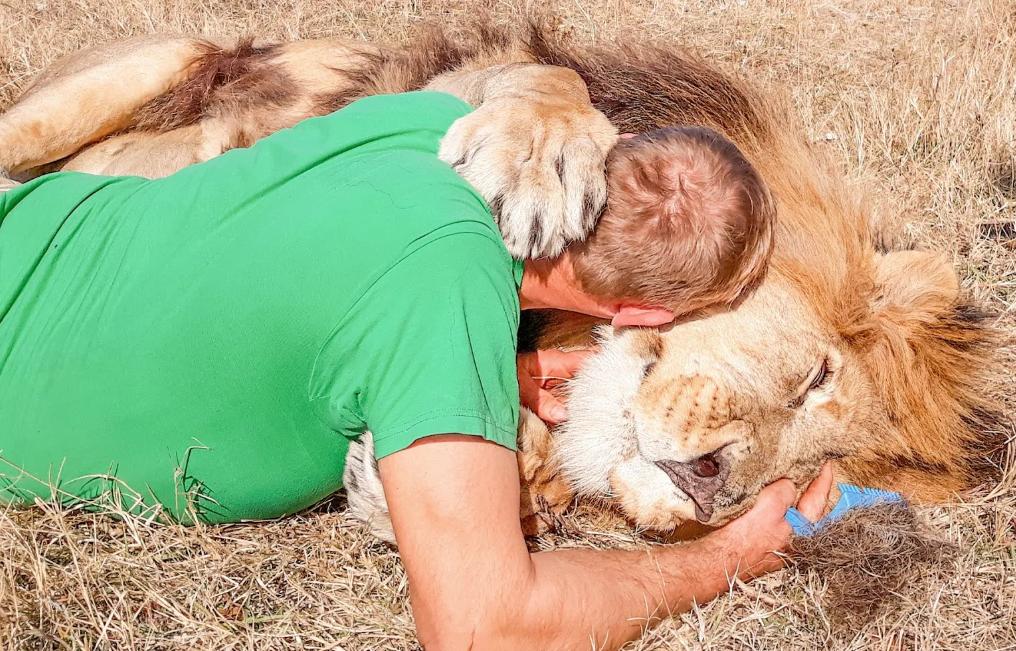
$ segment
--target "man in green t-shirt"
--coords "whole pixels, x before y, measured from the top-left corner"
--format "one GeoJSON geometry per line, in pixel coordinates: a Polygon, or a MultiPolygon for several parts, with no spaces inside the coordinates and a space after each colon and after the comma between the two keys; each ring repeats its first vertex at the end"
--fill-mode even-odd
{"type": "Polygon", "coordinates": [[[441,138],[453,122],[472,109],[447,93],[368,97],[337,114],[308,120],[246,149],[237,149],[163,179],[112,178],[70,173],[47,176],[0,196],[5,216],[0,231],[0,345],[5,359],[0,374],[0,423],[15,435],[0,440],[4,459],[43,482],[20,476],[6,493],[49,497],[51,484],[69,497],[91,498],[116,487],[128,503],[161,504],[176,518],[217,522],[278,517],[304,508],[339,489],[348,442],[370,427],[380,458],[434,432],[461,432],[514,446],[518,405],[514,359],[522,265],[509,256],[482,198],[435,154],[441,138]]]}
{"type": "MultiPolygon", "coordinates": [[[[614,647],[635,633],[648,601],[675,611],[725,588],[726,572],[739,562],[767,568],[789,532],[781,517],[796,495],[792,485],[774,486],[753,511],[705,543],[669,551],[674,578],[658,583],[659,568],[637,554],[572,552],[528,555],[518,524],[518,482],[514,453],[519,397],[514,349],[520,308],[542,305],[612,317],[618,303],[586,294],[550,260],[526,269],[509,256],[488,207],[474,189],[436,156],[443,134],[472,108],[449,94],[425,92],[370,98],[159,180],[64,173],[45,176],[0,196],[0,496],[0,501],[28,502],[37,497],[70,501],[111,494],[136,513],[159,507],[175,519],[217,522],[271,518],[298,511],[339,489],[348,443],[371,429],[388,502],[410,579],[417,622],[427,648],[458,648],[464,640],[506,648],[583,647],[590,634],[614,647]]],[[[665,311],[643,305],[627,323],[652,325],[671,318],[665,311]]],[[[813,491],[799,508],[815,512],[821,496],[813,491]]]]}

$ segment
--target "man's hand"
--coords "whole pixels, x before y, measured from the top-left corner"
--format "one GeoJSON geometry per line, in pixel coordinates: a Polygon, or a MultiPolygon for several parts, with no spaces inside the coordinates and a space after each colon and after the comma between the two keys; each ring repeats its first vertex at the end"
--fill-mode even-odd
{"type": "Polygon", "coordinates": [[[548,424],[559,424],[568,418],[565,403],[551,392],[562,383],[573,378],[574,374],[594,351],[588,350],[567,352],[556,350],[543,350],[533,353],[525,353],[517,356],[517,366],[520,395],[520,402],[548,424]]]}
{"type": "MultiPolygon", "coordinates": [[[[707,537],[714,543],[725,546],[728,558],[735,559],[737,574],[744,578],[756,576],[784,567],[784,558],[778,554],[785,549],[793,534],[792,528],[785,518],[787,510],[794,505],[798,490],[790,480],[782,479],[762,489],[755,504],[750,510],[707,537]]],[[[804,492],[797,506],[798,510],[811,521],[816,522],[827,512],[829,496],[833,481],[833,474],[830,462],[825,462],[819,475],[804,492]]]]}

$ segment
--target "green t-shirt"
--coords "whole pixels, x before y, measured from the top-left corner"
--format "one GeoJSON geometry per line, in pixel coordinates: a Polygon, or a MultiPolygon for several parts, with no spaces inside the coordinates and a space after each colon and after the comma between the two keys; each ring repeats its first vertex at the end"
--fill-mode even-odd
{"type": "Polygon", "coordinates": [[[38,496],[65,500],[114,496],[136,512],[161,503],[173,517],[187,521],[191,512],[210,522],[277,517],[303,508],[339,489],[348,442],[369,428],[375,436],[378,457],[393,453],[430,434],[474,434],[514,449],[518,414],[518,388],[514,361],[522,266],[507,253],[487,207],[476,191],[436,157],[440,138],[471,107],[448,94],[420,92],[373,97],[159,180],[60,173],[40,178],[0,197],[0,501],[19,502],[38,496]]]}

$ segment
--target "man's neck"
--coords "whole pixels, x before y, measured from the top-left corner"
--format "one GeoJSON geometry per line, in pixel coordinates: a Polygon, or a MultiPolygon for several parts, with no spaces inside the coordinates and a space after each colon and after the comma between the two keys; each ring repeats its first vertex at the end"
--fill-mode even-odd
{"type": "Polygon", "coordinates": [[[548,308],[566,310],[611,319],[618,311],[619,305],[596,298],[584,292],[577,278],[569,255],[567,251],[554,258],[546,258],[526,261],[520,294],[520,305],[522,310],[548,308]]]}
{"type": "Polygon", "coordinates": [[[675,313],[668,309],[655,306],[596,297],[585,292],[575,274],[570,254],[566,251],[556,258],[527,261],[525,265],[521,289],[519,293],[521,310],[531,309],[550,308],[570,311],[607,319],[616,327],[632,326],[645,327],[657,327],[666,325],[674,321],[675,313]]]}

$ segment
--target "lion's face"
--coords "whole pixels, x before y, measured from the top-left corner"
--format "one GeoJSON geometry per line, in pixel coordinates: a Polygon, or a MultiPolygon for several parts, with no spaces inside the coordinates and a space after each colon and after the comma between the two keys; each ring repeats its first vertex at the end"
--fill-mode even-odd
{"type": "Polygon", "coordinates": [[[690,519],[713,525],[725,522],[750,506],[761,487],[783,476],[802,482],[815,475],[824,459],[849,455],[879,417],[872,398],[872,388],[857,359],[790,284],[772,278],[736,309],[681,323],[664,333],[653,330],[600,331],[602,353],[591,360],[571,387],[570,420],[558,436],[558,456],[563,472],[581,494],[611,497],[635,523],[666,531],[690,519]]]}

